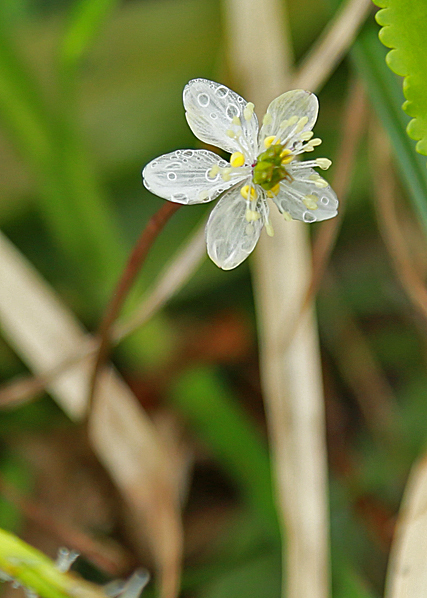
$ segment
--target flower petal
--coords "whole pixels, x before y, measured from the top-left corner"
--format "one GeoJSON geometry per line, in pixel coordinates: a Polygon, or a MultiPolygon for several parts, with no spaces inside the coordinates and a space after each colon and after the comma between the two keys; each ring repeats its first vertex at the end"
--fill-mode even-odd
{"type": "Polygon", "coordinates": [[[146,188],[153,193],[161,197],[177,203],[188,204],[206,203],[216,198],[224,191],[236,183],[236,179],[227,182],[222,179],[219,172],[211,176],[212,167],[217,166],[224,168],[230,167],[228,163],[212,152],[205,150],[179,150],[160,156],[146,165],[143,171],[143,181],[146,188]]]}
{"type": "Polygon", "coordinates": [[[225,86],[215,82],[203,79],[193,79],[184,87],[183,100],[188,124],[195,135],[203,142],[219,147],[228,152],[242,151],[242,145],[248,163],[253,161],[256,156],[257,150],[258,121],[247,102],[239,95],[225,86]],[[231,133],[241,133],[240,144],[236,138],[229,137],[231,133]]]}
{"type": "Polygon", "coordinates": [[[253,250],[259,238],[263,225],[261,219],[248,223],[246,219],[247,202],[240,194],[240,185],[230,190],[223,195],[211,213],[206,228],[206,238],[208,254],[217,266],[225,270],[233,269],[241,263],[253,250]]]}
{"type": "MultiPolygon", "coordinates": [[[[324,188],[318,188],[312,181],[299,179],[295,179],[292,183],[285,181],[281,181],[279,194],[273,198],[274,203],[276,204],[280,212],[289,214],[295,220],[300,220],[309,223],[329,219],[337,216],[339,203],[335,193],[329,185],[324,188]]],[[[312,169],[307,169],[307,176],[314,174],[318,174],[312,169]]]]}
{"type": "MultiPolygon", "coordinates": [[[[259,142],[261,147],[265,138],[271,136],[276,136],[281,129],[281,124],[295,116],[299,120],[307,116],[307,123],[300,127],[295,137],[298,137],[304,132],[312,129],[317,119],[318,111],[318,100],[316,95],[306,90],[291,90],[281,95],[272,101],[269,106],[260,131],[260,138],[259,142]]],[[[296,124],[288,127],[284,130],[285,135],[289,135],[296,124]]],[[[291,148],[293,135],[287,146],[291,148]]],[[[283,142],[283,133],[280,138],[283,142]]]]}

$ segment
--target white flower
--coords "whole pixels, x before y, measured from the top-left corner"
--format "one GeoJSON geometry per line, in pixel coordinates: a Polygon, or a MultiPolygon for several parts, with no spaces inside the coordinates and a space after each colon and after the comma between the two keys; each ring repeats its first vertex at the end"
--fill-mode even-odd
{"type": "Polygon", "coordinates": [[[210,257],[219,267],[228,270],[237,266],[253,251],[264,225],[269,236],[274,235],[269,219],[269,203],[273,201],[286,220],[300,220],[308,223],[333,218],[337,214],[338,200],[330,186],[313,168],[327,169],[331,163],[326,157],[302,162],[297,159],[300,154],[314,150],[322,141],[313,137],[312,129],[317,119],[318,99],[313,93],[302,90],[288,91],[272,101],[267,110],[260,131],[253,105],[223,85],[203,79],[194,79],[184,87],[183,98],[187,121],[192,131],[201,141],[218,147],[231,154],[230,163],[209,150],[178,150],[153,160],[143,169],[143,179],[145,187],[160,197],[182,204],[206,203],[222,196],[211,213],[206,228],[207,251],[210,257]]]}

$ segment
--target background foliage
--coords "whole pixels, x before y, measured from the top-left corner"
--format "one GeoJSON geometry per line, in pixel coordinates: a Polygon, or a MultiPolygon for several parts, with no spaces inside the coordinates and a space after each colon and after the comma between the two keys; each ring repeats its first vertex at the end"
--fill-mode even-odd
{"type": "MultiPolygon", "coordinates": [[[[185,82],[199,76],[234,84],[228,73],[226,36],[220,0],[136,0],[118,3],[111,0],[4,0],[0,5],[0,227],[52,285],[89,329],[95,329],[126,257],[145,222],[162,204],[141,186],[140,168],[156,155],[181,147],[200,147],[186,125],[181,96],[185,82]]],[[[162,312],[116,349],[114,359],[143,406],[154,416],[167,412],[176,417],[195,456],[185,509],[186,549],[183,588],[185,595],[212,598],[278,596],[280,591],[280,542],[271,486],[269,457],[259,378],[253,299],[248,264],[224,273],[207,260],[162,312]]],[[[412,304],[396,274],[380,233],[375,207],[375,177],[368,128],[354,165],[355,172],[337,245],[317,300],[324,375],[330,468],[334,597],[382,596],[386,563],[394,524],[410,466],[424,447],[427,416],[426,322],[412,304]]],[[[124,575],[138,562],[153,567],[143,538],[133,537],[122,500],[89,450],[79,427],[71,423],[46,394],[22,406],[1,412],[1,480],[27,494],[28,500],[52,510],[57,518],[121,548],[124,575]]],[[[393,144],[394,162],[399,178],[399,215],[422,280],[426,276],[427,175],[424,163],[405,134],[406,118],[399,108],[403,100],[399,82],[387,68],[372,14],[349,52],[320,93],[321,114],[315,132],[325,141],[322,154],[337,158],[340,119],[352,78],[361,77],[371,103],[370,128],[378,117],[393,144]]],[[[159,238],[127,307],[129,311],[174,251],[206,216],[206,206],[180,209],[159,238]]],[[[292,0],[287,4],[296,59],[301,59],[334,14],[335,6],[319,0],[292,0]]],[[[48,526],[42,527],[9,498],[0,500],[0,526],[19,534],[51,556],[55,554],[59,539],[48,526]]],[[[0,376],[5,382],[26,371],[24,364],[0,337],[0,376]]],[[[110,575],[84,557],[77,566],[92,581],[107,580],[110,575]]],[[[413,83],[414,107],[407,112],[423,121],[417,100],[426,89],[413,83]]],[[[411,126],[412,136],[425,142],[424,132],[411,126]]]]}

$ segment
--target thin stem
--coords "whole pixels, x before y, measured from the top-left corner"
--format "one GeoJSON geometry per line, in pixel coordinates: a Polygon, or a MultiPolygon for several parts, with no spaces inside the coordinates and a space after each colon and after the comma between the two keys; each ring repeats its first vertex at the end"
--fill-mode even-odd
{"type": "Polygon", "coordinates": [[[108,357],[111,345],[111,329],[143,264],[155,240],[170,218],[179,208],[181,204],[165,202],[159,210],[151,217],[136,243],[106,309],[98,331],[99,346],[96,355],[94,368],[89,392],[87,416],[89,417],[96,388],[97,379],[101,369],[108,357]]]}

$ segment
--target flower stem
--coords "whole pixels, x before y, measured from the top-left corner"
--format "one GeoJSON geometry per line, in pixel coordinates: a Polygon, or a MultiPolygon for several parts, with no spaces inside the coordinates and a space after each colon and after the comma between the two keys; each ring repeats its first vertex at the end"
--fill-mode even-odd
{"type": "Polygon", "coordinates": [[[120,278],[113,292],[109,303],[104,313],[97,335],[99,342],[89,393],[87,414],[89,418],[99,373],[109,354],[111,343],[111,329],[144,262],[155,240],[170,218],[179,208],[181,204],[165,202],[159,210],[151,217],[136,243],[120,278]]]}

